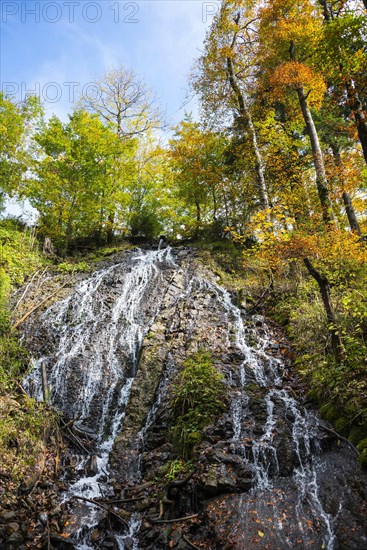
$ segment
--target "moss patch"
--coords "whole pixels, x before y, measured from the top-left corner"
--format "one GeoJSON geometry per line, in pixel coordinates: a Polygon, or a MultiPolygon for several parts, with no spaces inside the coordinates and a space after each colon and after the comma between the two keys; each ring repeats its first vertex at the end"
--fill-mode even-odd
{"type": "Polygon", "coordinates": [[[203,428],[213,421],[226,408],[225,401],[225,387],[222,382],[223,377],[216,369],[212,362],[211,353],[201,350],[186,359],[183,364],[183,369],[173,384],[171,405],[172,409],[172,423],[170,431],[173,442],[179,455],[185,460],[189,459],[192,455],[195,445],[201,441],[203,428]]]}

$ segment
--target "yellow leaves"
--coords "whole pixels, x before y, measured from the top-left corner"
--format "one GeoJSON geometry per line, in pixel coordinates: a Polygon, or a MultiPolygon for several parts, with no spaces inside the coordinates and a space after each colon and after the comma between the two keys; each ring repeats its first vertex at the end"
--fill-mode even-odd
{"type": "Polygon", "coordinates": [[[232,59],[235,57],[235,53],[231,47],[229,46],[224,46],[219,50],[223,59],[229,58],[232,59]]]}
{"type": "Polygon", "coordinates": [[[288,89],[294,89],[305,87],[305,92],[310,94],[310,103],[317,107],[321,104],[326,88],[323,78],[310,68],[314,53],[320,41],[322,33],[322,18],[309,0],[274,0],[267,3],[266,7],[260,10],[260,30],[262,62],[269,72],[265,71],[265,78],[269,78],[273,91],[274,99],[284,99],[284,92],[288,89]],[[307,59],[307,65],[302,62],[307,59]]]}
{"type": "Polygon", "coordinates": [[[308,101],[311,106],[320,107],[323,100],[326,89],[326,84],[323,78],[320,74],[314,72],[311,68],[304,64],[296,61],[290,61],[282,64],[277,67],[270,79],[270,83],[272,87],[273,94],[276,99],[280,99],[284,96],[284,89],[291,88],[295,90],[300,89],[304,89],[309,94],[308,101]]]}
{"type": "Polygon", "coordinates": [[[326,270],[331,269],[330,275],[334,281],[341,280],[346,276],[351,274],[360,266],[367,264],[367,247],[361,246],[360,239],[349,231],[329,229],[326,233],[311,234],[281,231],[268,234],[265,239],[259,241],[256,250],[252,248],[244,253],[245,265],[249,259],[253,260],[255,256],[262,267],[280,272],[287,271],[290,263],[295,260],[302,261],[305,257],[309,257],[319,262],[326,270]]]}
{"type": "Polygon", "coordinates": [[[281,238],[283,239],[287,237],[292,227],[293,220],[289,217],[287,212],[282,205],[275,206],[275,207],[261,210],[254,215],[249,225],[248,229],[250,234],[255,234],[257,238],[260,242],[277,241],[281,238]]]}
{"type": "Polygon", "coordinates": [[[283,42],[288,43],[292,41],[298,44],[303,43],[307,43],[310,45],[317,40],[318,35],[322,28],[322,20],[315,11],[312,3],[308,0],[273,0],[272,2],[268,2],[267,6],[260,10],[261,24],[261,30],[267,42],[283,42]],[[270,30],[269,27],[273,33],[266,35],[266,31],[270,30]]]}
{"type": "Polygon", "coordinates": [[[257,532],[260,537],[263,538],[265,536],[264,532],[263,532],[259,530],[258,532],[257,532]]]}

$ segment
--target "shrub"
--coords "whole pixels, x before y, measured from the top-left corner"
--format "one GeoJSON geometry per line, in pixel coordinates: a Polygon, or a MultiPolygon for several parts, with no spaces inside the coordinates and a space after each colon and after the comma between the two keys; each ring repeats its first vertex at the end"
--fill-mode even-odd
{"type": "Polygon", "coordinates": [[[201,439],[203,428],[210,423],[226,408],[225,401],[225,387],[223,383],[223,377],[216,369],[212,361],[211,354],[205,350],[201,350],[186,359],[183,365],[183,369],[173,386],[171,407],[173,420],[171,427],[171,435],[175,446],[180,456],[186,460],[191,457],[195,446],[201,439]]]}

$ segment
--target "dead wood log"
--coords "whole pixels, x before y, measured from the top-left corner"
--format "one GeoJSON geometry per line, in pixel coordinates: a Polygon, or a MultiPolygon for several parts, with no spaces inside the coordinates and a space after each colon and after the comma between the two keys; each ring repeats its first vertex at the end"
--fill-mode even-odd
{"type": "Polygon", "coordinates": [[[34,306],[20,319],[13,324],[13,329],[17,328],[22,324],[23,324],[28,317],[37,310],[50,300],[53,297],[59,293],[63,288],[67,286],[68,282],[59,287],[56,291],[55,291],[49,295],[43,300],[38,304],[34,306]]]}
{"type": "Polygon", "coordinates": [[[75,499],[89,503],[90,503],[100,508],[105,511],[109,514],[114,517],[122,523],[127,527],[128,527],[128,522],[118,514],[112,510],[107,506],[97,501],[83,497],[75,495],[73,495],[72,498],[75,499]]]}
{"type": "Polygon", "coordinates": [[[159,524],[172,523],[190,521],[188,520],[194,519],[198,517],[198,514],[194,514],[189,516],[173,519],[161,520],[162,519],[147,518],[148,521],[155,524],[159,524]]]}
{"type": "Polygon", "coordinates": [[[46,366],[44,362],[42,362],[41,365],[41,372],[42,390],[43,400],[46,404],[47,403],[49,399],[49,395],[48,386],[47,375],[46,366]]]}
{"type": "Polygon", "coordinates": [[[134,498],[127,499],[111,500],[100,500],[99,502],[106,504],[119,504],[132,503],[137,501],[141,501],[145,499],[147,497],[138,497],[134,498]]]}
{"type": "Polygon", "coordinates": [[[327,432],[333,435],[338,439],[342,440],[343,441],[355,452],[358,457],[360,454],[356,447],[346,438],[334,430],[322,424],[318,424],[320,425],[318,426],[327,432]]]}
{"type": "Polygon", "coordinates": [[[183,535],[183,539],[189,546],[195,550],[203,550],[201,549],[190,541],[185,535],[183,535]]]}
{"type": "MultiPolygon", "coordinates": [[[[24,298],[33,282],[35,278],[39,273],[39,270],[33,274],[33,275],[30,281],[26,286],[21,296],[18,300],[14,308],[12,313],[14,314],[14,313],[18,308],[20,304],[24,298]]],[[[43,273],[41,276],[42,277],[43,273]]]]}

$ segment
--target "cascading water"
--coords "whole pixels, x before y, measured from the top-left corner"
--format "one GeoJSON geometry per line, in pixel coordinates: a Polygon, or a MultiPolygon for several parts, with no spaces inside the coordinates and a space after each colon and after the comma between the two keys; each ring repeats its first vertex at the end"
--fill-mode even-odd
{"type": "MultiPolygon", "coordinates": [[[[313,449],[317,436],[317,422],[315,416],[300,408],[295,400],[284,388],[282,390],[281,362],[266,351],[270,344],[270,338],[265,324],[261,322],[265,334],[261,335],[253,329],[246,329],[239,310],[232,302],[229,293],[221,288],[202,280],[201,284],[216,292],[218,301],[227,313],[228,321],[234,325],[236,346],[241,350],[244,360],[239,367],[239,392],[232,402],[232,415],[234,440],[241,445],[236,450],[253,469],[254,479],[252,494],[257,498],[264,498],[267,492],[276,487],[276,481],[280,471],[276,447],[273,442],[276,431],[277,419],[274,412],[281,406],[286,415],[290,413],[292,420],[292,431],[293,451],[296,456],[296,465],[293,472],[293,481],[297,489],[298,497],[296,512],[301,535],[303,535],[302,519],[306,514],[303,509],[303,502],[307,501],[310,514],[320,522],[323,531],[322,540],[323,548],[330,550],[334,549],[335,535],[333,529],[334,518],[324,510],[318,491],[318,460],[313,449]],[[266,409],[265,420],[262,430],[263,434],[255,436],[246,425],[246,419],[251,418],[248,403],[247,387],[254,382],[263,390],[263,399],[266,409]],[[251,448],[240,443],[244,440],[251,440],[251,448]],[[249,336],[252,341],[252,346],[248,345],[249,336]],[[272,480],[276,480],[274,486],[272,480]]],[[[287,547],[294,547],[294,542],[287,542],[287,547]]],[[[277,520],[276,524],[281,531],[281,523],[277,520]]],[[[307,536],[302,542],[307,545],[307,536]]]]}
{"type": "MultiPolygon", "coordinates": [[[[33,371],[23,385],[29,392],[41,398],[41,363],[47,364],[52,402],[70,417],[76,420],[78,428],[96,436],[97,440],[95,472],[90,475],[84,473],[89,457],[81,459],[78,469],[81,473],[79,479],[70,486],[63,497],[65,501],[76,495],[91,499],[110,494],[105,482],[110,452],[122,421],[136,371],[142,342],[158,311],[168,283],[162,267],[169,269],[175,266],[170,249],[168,249],[135,254],[131,259],[129,267],[118,264],[95,273],[92,277],[81,283],[69,298],[51,307],[42,317],[41,324],[51,332],[56,342],[51,354],[42,356],[36,363],[33,371]],[[157,295],[157,301],[152,308],[145,308],[153,288],[157,295]],[[114,285],[117,291],[106,298],[105,289],[114,285]]],[[[90,547],[84,534],[98,522],[98,509],[92,506],[83,505],[82,527],[75,537],[81,539],[76,548],[85,550],[90,547]]],[[[136,529],[138,522],[133,518],[130,531],[136,529]]]]}
{"type": "MultiPolygon", "coordinates": [[[[233,529],[238,539],[236,549],[266,548],[270,549],[303,548],[337,550],[336,524],[345,507],[344,496],[329,497],[323,479],[333,467],[318,444],[319,432],[317,415],[301,407],[283,381],[287,369],[279,354],[272,352],[272,336],[263,319],[258,317],[245,323],[240,309],[233,304],[230,293],[211,281],[212,276],[186,255],[180,261],[180,251],[174,253],[161,242],[158,251],[128,253],[119,264],[102,269],[81,283],[70,297],[48,309],[39,320],[40,337],[45,336],[45,343],[39,347],[36,367],[25,383],[29,392],[41,396],[41,363],[47,368],[53,403],[75,422],[81,431],[95,438],[96,467],[90,472],[90,457],[82,456],[79,461],[79,474],[62,497],[68,502],[74,495],[92,499],[113,495],[108,480],[109,475],[120,477],[121,485],[130,487],[151,486],[153,491],[147,495],[154,502],[154,482],[163,474],[166,461],[176,459],[168,437],[171,386],[186,356],[202,347],[211,351],[218,367],[226,377],[230,400],[229,411],[223,415],[220,439],[214,425],[200,456],[215,457],[202,459],[198,472],[190,481],[186,499],[175,501],[176,513],[183,515],[201,511],[201,505],[210,519],[223,506],[232,506],[233,529]],[[213,472],[222,472],[218,482],[212,482],[213,472]],[[233,465],[228,474],[222,474],[227,463],[233,465]],[[220,500],[221,493],[227,493],[225,502],[220,500]]],[[[168,541],[150,533],[147,540],[141,533],[144,528],[143,516],[133,509],[128,529],[113,534],[114,548],[138,550],[167,548],[168,541]]],[[[75,547],[81,550],[104,547],[91,540],[91,532],[100,520],[100,511],[92,505],[79,502],[70,507],[81,527],[71,531],[75,547]]],[[[213,520],[219,539],[225,523],[220,518],[213,520]]],[[[150,516],[165,513],[151,505],[150,516]]],[[[362,548],[363,535],[359,535],[358,545],[350,548],[362,548]]],[[[209,548],[222,548],[222,542],[209,548]]]]}

